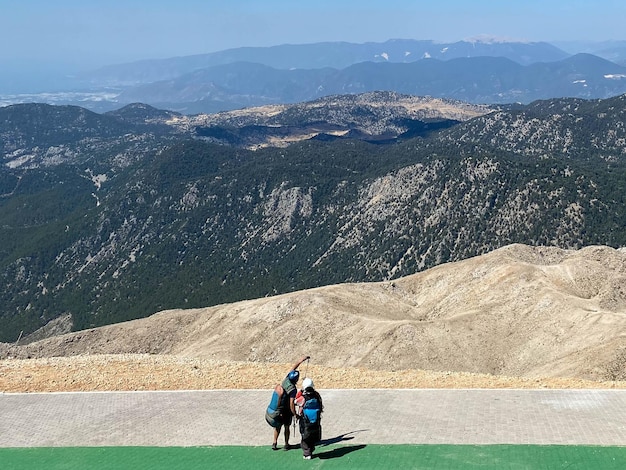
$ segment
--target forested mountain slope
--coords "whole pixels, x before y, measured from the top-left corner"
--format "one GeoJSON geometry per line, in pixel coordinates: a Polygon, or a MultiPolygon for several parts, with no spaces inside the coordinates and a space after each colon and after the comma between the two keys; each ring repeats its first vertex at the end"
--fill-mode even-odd
{"type": "Polygon", "coordinates": [[[142,317],[167,308],[202,307],[342,282],[392,280],[443,263],[472,257],[512,243],[578,248],[588,245],[626,246],[626,132],[623,125],[624,97],[605,100],[552,100],[486,114],[416,138],[379,146],[351,138],[328,142],[308,139],[284,148],[269,147],[254,151],[202,141],[194,130],[176,125],[176,115],[155,113],[147,108],[144,122],[137,118],[137,108],[123,116],[93,114],[77,108],[43,108],[38,105],[0,109],[3,164],[0,168],[0,306],[0,340],[11,342],[61,315],[70,314],[75,330],[142,317]]]}

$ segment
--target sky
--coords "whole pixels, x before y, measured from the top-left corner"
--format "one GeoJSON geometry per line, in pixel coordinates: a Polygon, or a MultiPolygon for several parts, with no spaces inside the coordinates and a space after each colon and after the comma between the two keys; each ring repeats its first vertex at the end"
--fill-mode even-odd
{"type": "Polygon", "coordinates": [[[0,0],[0,67],[35,67],[42,64],[88,70],[96,67],[145,59],[165,58],[205,53],[245,46],[269,46],[288,43],[297,44],[326,41],[377,42],[393,39],[427,39],[444,42],[451,42],[483,35],[513,40],[536,41],[585,41],[626,40],[626,0],[563,1],[557,0],[431,0],[427,1],[405,0],[314,0],[175,0],[0,0]]]}

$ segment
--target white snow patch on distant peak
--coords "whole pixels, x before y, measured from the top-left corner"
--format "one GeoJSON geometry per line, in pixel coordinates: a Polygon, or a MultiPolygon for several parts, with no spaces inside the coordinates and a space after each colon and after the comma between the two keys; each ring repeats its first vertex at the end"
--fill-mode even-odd
{"type": "Polygon", "coordinates": [[[411,52],[409,51],[405,51],[405,57],[409,56],[410,54],[411,56],[411,52]]]}
{"type": "Polygon", "coordinates": [[[423,56],[424,59],[428,59],[432,57],[431,56],[428,52],[425,52],[423,56]]]}
{"type": "Polygon", "coordinates": [[[446,48],[441,49],[441,53],[444,54],[450,49],[448,47],[444,47],[446,48]]]}
{"type": "Polygon", "coordinates": [[[626,78],[626,74],[608,74],[604,75],[604,78],[609,79],[618,80],[624,78],[626,78]]]}

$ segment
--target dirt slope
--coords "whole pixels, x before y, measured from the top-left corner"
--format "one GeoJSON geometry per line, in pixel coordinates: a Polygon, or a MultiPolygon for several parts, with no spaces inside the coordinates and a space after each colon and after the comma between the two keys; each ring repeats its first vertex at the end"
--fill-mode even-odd
{"type": "MultiPolygon", "coordinates": [[[[553,248],[512,245],[482,256],[437,267],[421,273],[391,282],[337,285],[278,296],[200,309],[165,311],[144,319],[53,337],[22,346],[1,345],[0,357],[27,358],[105,354],[151,354],[171,358],[163,363],[179,360],[200,361],[196,370],[228,368],[233,364],[248,367],[268,366],[290,364],[304,353],[312,355],[316,367],[327,367],[326,372],[356,368],[358,378],[376,370],[381,377],[389,372],[403,370],[402,376],[421,370],[489,375],[485,379],[486,383],[497,381],[493,376],[518,377],[518,383],[538,383],[537,378],[563,378],[598,381],[626,379],[626,251],[597,246],[574,251],[553,248]]],[[[23,367],[34,361],[2,361],[0,368],[0,388],[9,371],[14,375],[18,363],[23,367]]],[[[141,356],[133,356],[128,364],[142,363],[141,356]]]]}

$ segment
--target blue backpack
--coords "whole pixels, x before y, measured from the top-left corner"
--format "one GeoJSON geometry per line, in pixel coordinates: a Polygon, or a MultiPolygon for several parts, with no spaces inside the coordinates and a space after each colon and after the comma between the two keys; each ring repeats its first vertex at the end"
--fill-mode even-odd
{"type": "Polygon", "coordinates": [[[316,397],[312,397],[307,399],[306,400],[303,406],[303,410],[302,415],[305,420],[308,424],[316,424],[320,421],[321,415],[321,403],[316,397]]]}

